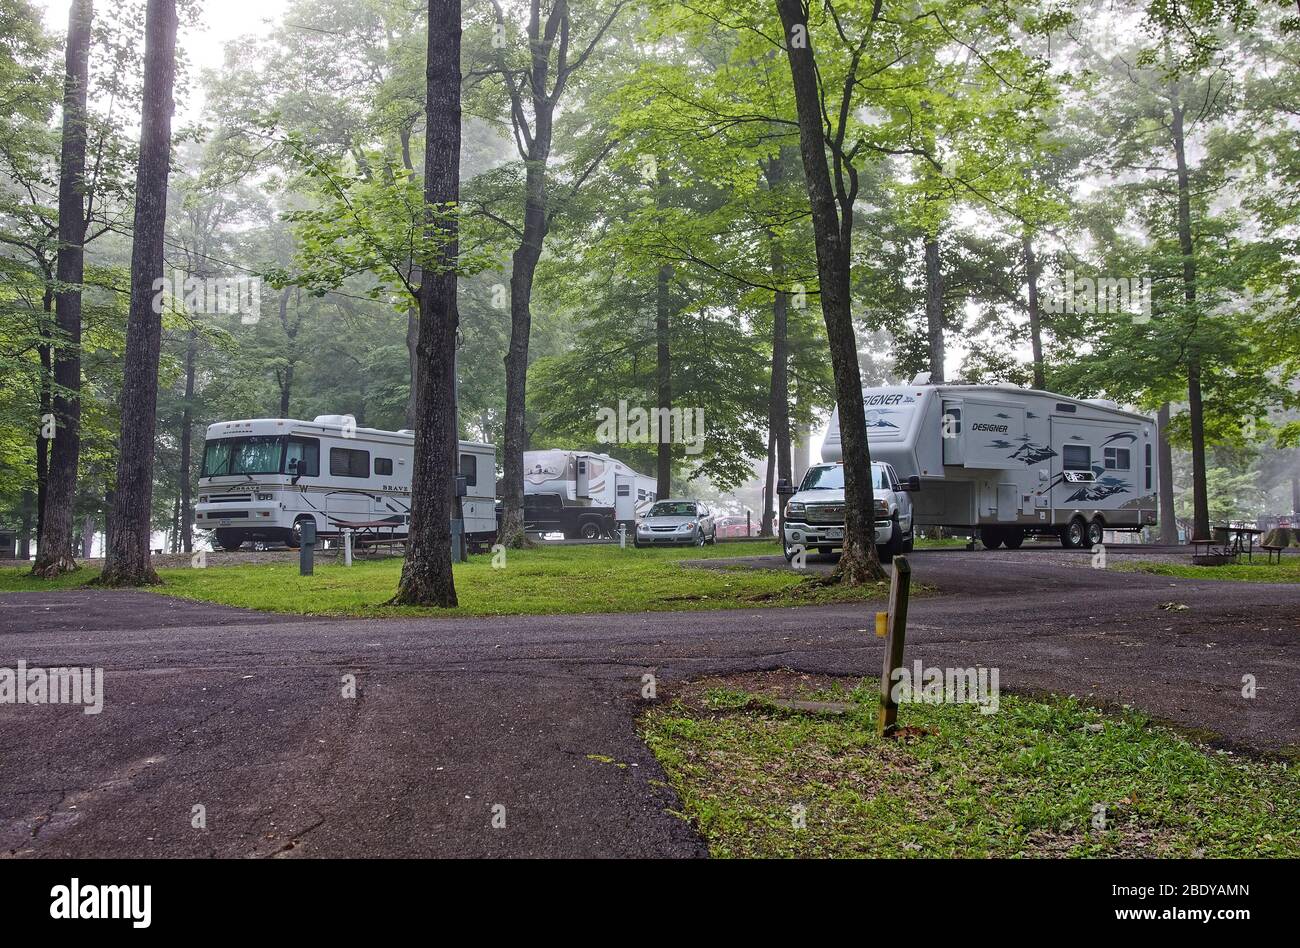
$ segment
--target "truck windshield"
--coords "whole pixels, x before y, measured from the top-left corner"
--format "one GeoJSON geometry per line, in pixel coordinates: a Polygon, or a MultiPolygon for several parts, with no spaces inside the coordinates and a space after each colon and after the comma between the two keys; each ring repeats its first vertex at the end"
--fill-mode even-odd
{"type": "MultiPolygon", "coordinates": [[[[842,490],[844,486],[844,476],[842,464],[816,466],[808,470],[799,490],[842,490]]],[[[872,464],[873,489],[888,489],[888,484],[883,466],[872,464]]]]}
{"type": "Polygon", "coordinates": [[[220,439],[206,443],[201,475],[205,477],[252,474],[272,474],[281,472],[283,449],[286,438],[275,436],[251,436],[245,437],[220,439]]]}

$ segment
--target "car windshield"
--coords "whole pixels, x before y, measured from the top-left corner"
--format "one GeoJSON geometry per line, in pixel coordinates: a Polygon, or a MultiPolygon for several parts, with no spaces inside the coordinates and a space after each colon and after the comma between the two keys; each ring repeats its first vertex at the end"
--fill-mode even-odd
{"type": "Polygon", "coordinates": [[[648,517],[696,516],[696,504],[688,502],[658,502],[651,508],[648,517]]]}
{"type": "Polygon", "coordinates": [[[284,438],[275,436],[253,436],[237,438],[227,438],[207,442],[201,472],[202,477],[251,474],[272,474],[281,472],[284,438]]]}
{"type": "MultiPolygon", "coordinates": [[[[844,476],[842,464],[835,464],[809,468],[799,490],[842,490],[844,486],[844,476]]],[[[872,464],[874,489],[887,489],[888,485],[886,475],[883,467],[872,464]]]]}

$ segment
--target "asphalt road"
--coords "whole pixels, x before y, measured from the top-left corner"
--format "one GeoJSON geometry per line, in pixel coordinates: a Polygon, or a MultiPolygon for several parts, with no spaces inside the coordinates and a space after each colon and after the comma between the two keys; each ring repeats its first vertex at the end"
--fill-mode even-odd
{"type": "MultiPolygon", "coordinates": [[[[98,716],[64,705],[0,705],[0,856],[700,856],[706,849],[689,825],[671,813],[676,799],[662,785],[663,773],[635,733],[644,673],[656,674],[662,699],[675,683],[703,675],[783,668],[823,674],[879,674],[882,647],[869,630],[872,607],[846,606],[694,613],[439,620],[303,620],[178,601],[144,592],[66,591],[0,596],[0,668],[86,666],[105,669],[105,705],[98,716]],[[356,698],[343,697],[347,675],[356,675],[356,698]],[[202,806],[206,829],[193,828],[195,806],[202,806]]],[[[1238,749],[1276,751],[1300,746],[1300,587],[1182,581],[1063,565],[1058,558],[1007,552],[929,551],[913,555],[914,577],[943,591],[911,603],[907,659],[942,666],[997,665],[1004,692],[1069,692],[1107,703],[1130,704],[1187,727],[1213,732],[1238,749]],[[1242,698],[1242,675],[1256,676],[1256,698],[1242,698]]]]}

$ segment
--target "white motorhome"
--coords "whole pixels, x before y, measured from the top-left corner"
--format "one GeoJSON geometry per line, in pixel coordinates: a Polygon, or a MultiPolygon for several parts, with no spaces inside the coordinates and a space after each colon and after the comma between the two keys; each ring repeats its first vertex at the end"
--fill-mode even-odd
{"type": "Polygon", "coordinates": [[[540,532],[560,531],[567,536],[595,538],[604,533],[614,534],[619,523],[633,530],[636,520],[655,502],[657,486],[655,478],[639,474],[623,462],[609,456],[592,452],[551,449],[524,452],[525,517],[533,522],[540,532]]]}
{"type": "MultiPolygon", "coordinates": [[[[1067,548],[1100,543],[1104,529],[1134,531],[1157,522],[1157,428],[1152,418],[1119,409],[1112,401],[1076,399],[1041,391],[1005,386],[963,385],[912,385],[864,389],[868,441],[873,461],[890,462],[902,478],[919,476],[924,488],[913,497],[916,524],[979,534],[984,546],[1018,548],[1026,536],[1056,535],[1067,548]]],[[[842,460],[838,411],[834,412],[821,453],[826,461],[842,460]]]]}
{"type": "MultiPolygon", "coordinates": [[[[389,431],[357,427],[349,415],[321,415],[310,421],[277,418],[219,422],[208,426],[200,476],[195,526],[215,531],[215,542],[226,550],[238,549],[246,540],[277,540],[298,547],[302,523],[313,519],[319,536],[336,536],[347,523],[390,524],[393,534],[403,535],[409,522],[414,435],[412,430],[389,431]]],[[[495,536],[495,450],[492,445],[460,441],[458,469],[467,484],[462,506],[466,536],[472,540],[491,541],[495,536]]]]}

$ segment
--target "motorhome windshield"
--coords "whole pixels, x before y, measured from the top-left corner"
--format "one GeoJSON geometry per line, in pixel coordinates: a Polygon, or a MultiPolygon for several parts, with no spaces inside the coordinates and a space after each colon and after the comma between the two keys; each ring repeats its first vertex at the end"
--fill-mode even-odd
{"type": "MultiPolygon", "coordinates": [[[[799,490],[844,490],[844,479],[843,466],[838,464],[813,467],[808,470],[799,490]]],[[[888,485],[883,467],[872,464],[873,489],[887,489],[888,485]]]]}
{"type": "Polygon", "coordinates": [[[210,440],[206,444],[201,473],[201,477],[278,474],[318,477],[320,448],[318,439],[292,436],[245,436],[210,440]]]}
{"type": "Polygon", "coordinates": [[[285,438],[274,436],[250,436],[207,441],[201,473],[203,477],[234,475],[280,473],[285,438]]]}

